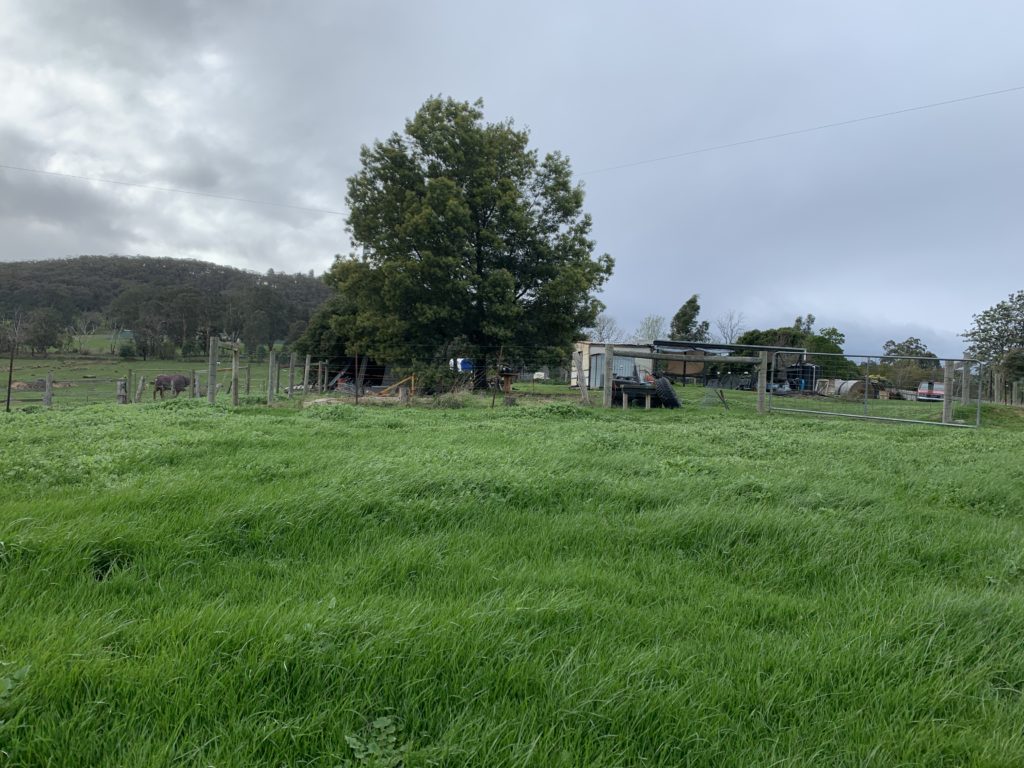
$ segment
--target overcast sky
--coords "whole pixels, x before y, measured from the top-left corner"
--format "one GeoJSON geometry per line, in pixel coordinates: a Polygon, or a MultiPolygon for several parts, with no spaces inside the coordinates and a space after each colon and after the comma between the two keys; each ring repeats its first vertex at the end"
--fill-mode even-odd
{"type": "MultiPolygon", "coordinates": [[[[733,142],[1024,85],[1024,4],[1017,2],[643,2],[254,2],[0,1],[0,164],[192,190],[344,212],[345,179],[357,170],[359,147],[398,129],[431,94],[484,102],[489,121],[510,117],[531,131],[533,147],[566,152],[585,187],[599,252],[613,255],[617,268],[602,297],[619,325],[631,332],[646,314],[670,316],[691,293],[700,293],[704,319],[742,311],[748,328],[784,325],[807,312],[847,333],[849,353],[877,353],[885,340],[918,336],[940,355],[959,355],[971,316],[1024,287],[1024,90],[826,130],[612,170],[604,169],[733,142]]],[[[112,253],[197,258],[254,270],[323,271],[350,246],[341,216],[0,170],[0,260],[18,260],[112,253]]]]}

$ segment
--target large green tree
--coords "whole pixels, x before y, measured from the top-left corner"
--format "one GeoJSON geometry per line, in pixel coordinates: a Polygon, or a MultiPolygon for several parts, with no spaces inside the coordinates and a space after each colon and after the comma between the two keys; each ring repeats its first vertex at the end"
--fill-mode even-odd
{"type": "Polygon", "coordinates": [[[515,129],[512,122],[485,123],[480,100],[474,104],[433,97],[405,125],[404,130],[361,150],[361,170],[348,180],[349,229],[358,255],[337,259],[325,279],[346,298],[346,327],[334,329],[345,336],[347,349],[400,365],[437,361],[453,353],[492,357],[502,348],[507,359],[517,354],[562,356],[595,320],[603,305],[593,296],[611,274],[613,261],[607,254],[594,258],[590,216],[583,212],[583,189],[573,181],[568,159],[557,152],[541,156],[528,146],[528,132],[515,129]]]}
{"type": "Polygon", "coordinates": [[[883,375],[897,387],[903,389],[915,389],[920,381],[934,379],[940,364],[936,355],[928,350],[927,346],[919,337],[909,337],[903,341],[887,340],[883,346],[883,355],[879,361],[883,375]]]}
{"type": "Polygon", "coordinates": [[[681,306],[672,319],[670,329],[670,339],[682,341],[707,342],[710,338],[708,321],[698,321],[700,311],[699,294],[694,294],[681,306]]]}
{"type": "Polygon", "coordinates": [[[59,346],[64,328],[60,313],[55,309],[47,307],[41,307],[32,310],[27,316],[25,326],[24,339],[33,354],[38,353],[45,353],[49,348],[59,346]]]}
{"type": "Polygon", "coordinates": [[[962,335],[970,342],[967,355],[989,363],[1003,364],[1005,358],[1011,351],[1024,348],[1024,291],[1018,291],[992,307],[973,317],[972,327],[962,335]]]}
{"type": "MultiPolygon", "coordinates": [[[[745,332],[737,338],[736,343],[741,345],[795,347],[804,349],[810,354],[808,361],[822,366],[824,377],[857,378],[860,374],[856,364],[843,355],[843,350],[836,339],[841,338],[845,341],[845,335],[833,327],[826,329],[826,335],[819,335],[807,330],[814,322],[813,316],[808,316],[807,320],[801,318],[791,326],[763,330],[753,329],[745,332]]],[[[787,365],[794,363],[800,358],[798,354],[780,356],[780,364],[787,365]]]]}

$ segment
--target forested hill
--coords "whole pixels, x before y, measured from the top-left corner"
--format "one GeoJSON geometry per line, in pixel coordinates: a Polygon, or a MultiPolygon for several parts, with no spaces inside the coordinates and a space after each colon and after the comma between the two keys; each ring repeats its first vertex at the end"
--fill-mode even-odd
{"type": "Polygon", "coordinates": [[[290,336],[330,294],[330,289],[312,275],[273,273],[261,274],[195,260],[133,256],[82,256],[57,260],[0,263],[0,317],[10,316],[16,310],[30,316],[48,315],[51,322],[67,326],[87,322],[134,330],[137,342],[149,337],[186,348],[201,343],[213,332],[264,344],[290,336]]]}

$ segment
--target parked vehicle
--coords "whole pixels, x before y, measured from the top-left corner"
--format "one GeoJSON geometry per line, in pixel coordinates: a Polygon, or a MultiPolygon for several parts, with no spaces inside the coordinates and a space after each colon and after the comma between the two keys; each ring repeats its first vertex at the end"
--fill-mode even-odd
{"type": "Polygon", "coordinates": [[[944,399],[944,382],[924,381],[918,385],[916,400],[921,401],[940,401],[944,399]]]}

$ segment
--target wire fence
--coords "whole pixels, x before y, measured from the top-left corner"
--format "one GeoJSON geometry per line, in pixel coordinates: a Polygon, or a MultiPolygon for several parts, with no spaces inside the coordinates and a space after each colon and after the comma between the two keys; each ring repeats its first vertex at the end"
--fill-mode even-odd
{"type": "Polygon", "coordinates": [[[963,427],[976,427],[981,425],[981,405],[984,393],[985,367],[976,360],[926,357],[881,357],[815,353],[788,354],[778,353],[773,356],[768,383],[768,406],[770,411],[812,413],[842,417],[963,427]]]}
{"type": "MultiPolygon", "coordinates": [[[[366,357],[320,358],[283,353],[267,359],[241,359],[238,378],[239,393],[270,402],[313,393],[351,395],[359,382],[359,394],[370,394],[391,388],[412,374],[420,392],[437,393],[485,387],[496,382],[501,372],[511,372],[516,382],[534,385],[569,383],[569,365],[553,365],[549,349],[503,358],[499,348],[486,357],[433,356],[409,370],[380,365],[366,357]]],[[[119,396],[132,403],[179,397],[208,398],[210,374],[209,359],[139,361],[95,356],[49,356],[34,358],[15,358],[11,379],[10,405],[12,409],[44,407],[69,407],[119,401],[119,396]]],[[[222,351],[215,362],[215,385],[217,394],[230,393],[232,372],[230,352],[222,351]]]]}

